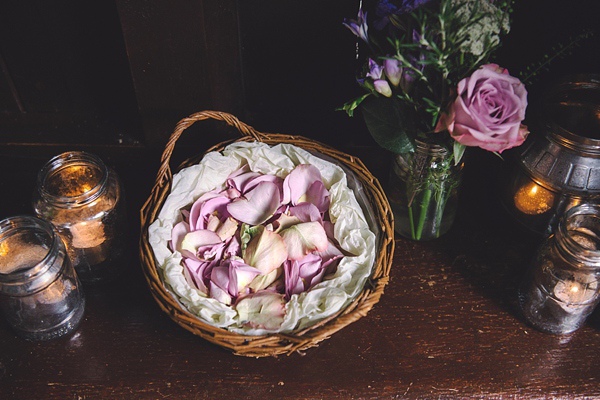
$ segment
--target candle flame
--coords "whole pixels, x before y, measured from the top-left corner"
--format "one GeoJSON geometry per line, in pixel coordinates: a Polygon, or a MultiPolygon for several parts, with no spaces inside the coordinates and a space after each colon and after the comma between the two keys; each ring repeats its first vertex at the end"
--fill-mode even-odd
{"type": "Polygon", "coordinates": [[[579,287],[577,286],[572,286],[570,290],[573,293],[577,293],[579,291],[579,287]]]}
{"type": "Polygon", "coordinates": [[[517,209],[525,214],[532,215],[543,214],[552,208],[554,201],[554,195],[552,192],[533,182],[529,182],[518,190],[514,198],[514,202],[517,209]]]}

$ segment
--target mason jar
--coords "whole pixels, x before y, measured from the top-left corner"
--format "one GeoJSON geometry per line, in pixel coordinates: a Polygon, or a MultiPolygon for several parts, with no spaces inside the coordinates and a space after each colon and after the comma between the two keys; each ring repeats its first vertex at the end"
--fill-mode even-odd
{"type": "Polygon", "coordinates": [[[395,155],[388,185],[388,198],[394,215],[395,231],[405,237],[413,240],[424,241],[438,238],[449,230],[453,223],[458,208],[459,192],[464,164],[462,159],[458,164],[454,162],[453,153],[442,146],[417,140],[414,151],[395,155]]]}
{"type": "Polygon", "coordinates": [[[0,221],[0,304],[6,320],[19,336],[29,340],[48,340],[65,335],[76,329],[83,317],[85,305],[84,295],[81,285],[66,253],[65,246],[51,224],[33,216],[17,216],[0,221]]]}
{"type": "Polygon", "coordinates": [[[120,181],[116,173],[105,165],[100,158],[90,153],[74,151],[61,154],[48,161],[39,172],[33,203],[37,216],[49,221],[55,226],[66,245],[67,251],[80,279],[85,283],[95,283],[110,280],[120,274],[123,267],[120,262],[124,251],[126,230],[124,197],[120,181]]]}
{"type": "Polygon", "coordinates": [[[537,256],[528,276],[520,290],[519,298],[524,317],[536,328],[547,333],[564,334],[572,332],[581,327],[585,320],[593,311],[600,299],[600,205],[583,204],[569,209],[559,222],[556,232],[547,239],[538,251],[537,256]]]}

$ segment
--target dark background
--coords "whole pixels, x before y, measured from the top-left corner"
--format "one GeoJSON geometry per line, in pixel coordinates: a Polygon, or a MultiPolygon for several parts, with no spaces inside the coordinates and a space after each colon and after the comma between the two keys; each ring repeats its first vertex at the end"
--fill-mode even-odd
{"type": "MultiPolygon", "coordinates": [[[[178,120],[196,111],[212,109],[230,112],[262,131],[298,134],[318,139],[337,147],[373,144],[359,118],[350,119],[335,109],[360,92],[354,80],[356,39],[342,24],[343,18],[355,18],[359,0],[294,1],[290,0],[219,0],[174,1],[142,0],[39,1],[4,0],[0,9],[0,143],[21,144],[68,144],[74,146],[93,144],[150,148],[163,146],[178,120]]],[[[515,2],[511,33],[504,38],[496,61],[515,75],[547,54],[553,55],[553,48],[588,29],[596,30],[598,11],[597,1],[557,1],[529,0],[515,2]]],[[[531,103],[535,103],[543,89],[556,79],[570,73],[599,73],[598,32],[568,56],[553,62],[550,71],[542,71],[535,83],[528,86],[531,103]]]]}

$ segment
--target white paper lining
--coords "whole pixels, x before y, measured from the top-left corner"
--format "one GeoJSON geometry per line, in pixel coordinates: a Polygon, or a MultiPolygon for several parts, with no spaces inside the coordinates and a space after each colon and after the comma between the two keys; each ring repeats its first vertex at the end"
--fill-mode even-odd
{"type": "Polygon", "coordinates": [[[228,175],[247,163],[253,171],[285,177],[297,164],[313,164],[320,170],[325,185],[329,190],[331,199],[330,216],[335,225],[334,234],[342,248],[357,256],[343,258],[334,274],[308,291],[292,297],[286,306],[286,316],[278,332],[289,332],[307,327],[335,313],[345,307],[359,294],[371,272],[374,263],[376,250],[376,235],[371,230],[353,191],[349,188],[346,174],[341,167],[290,144],[281,144],[273,147],[257,142],[236,142],[226,147],[221,153],[213,152],[206,154],[199,164],[183,169],[173,177],[172,188],[157,218],[149,227],[149,242],[154,252],[158,266],[163,270],[163,280],[178,300],[192,313],[211,325],[250,335],[258,335],[270,332],[262,329],[252,329],[241,326],[235,310],[213,299],[204,297],[199,291],[189,285],[184,277],[180,253],[171,251],[168,246],[173,226],[182,219],[180,210],[189,206],[204,193],[217,188],[221,190],[228,175]]]}

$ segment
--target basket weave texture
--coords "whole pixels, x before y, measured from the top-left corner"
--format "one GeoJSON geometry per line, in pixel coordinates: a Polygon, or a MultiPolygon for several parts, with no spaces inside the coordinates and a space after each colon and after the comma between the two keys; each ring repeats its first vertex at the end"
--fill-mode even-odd
{"type": "MultiPolygon", "coordinates": [[[[203,111],[192,115],[179,121],[164,150],[154,186],[148,199],[141,209],[141,222],[140,255],[142,267],[152,295],[162,309],[179,325],[191,332],[238,355],[256,357],[273,356],[298,352],[316,346],[336,332],[365,315],[379,300],[388,281],[394,249],[393,217],[386,197],[379,183],[358,158],[346,154],[316,141],[304,137],[279,134],[264,134],[245,124],[230,114],[213,111],[203,111]],[[331,157],[341,163],[355,174],[372,206],[379,227],[381,231],[376,251],[376,258],[372,273],[361,292],[347,307],[325,319],[307,328],[291,333],[276,333],[258,336],[242,335],[205,323],[185,309],[166,288],[160,276],[152,249],[149,243],[148,228],[156,218],[170,191],[172,179],[170,161],[176,142],[185,130],[196,122],[208,119],[220,120],[237,129],[242,137],[237,139],[218,144],[206,151],[220,151],[233,142],[248,142],[257,141],[272,145],[287,143],[331,157]]],[[[179,168],[183,168],[197,163],[202,156],[196,156],[185,161],[179,168]]]]}

